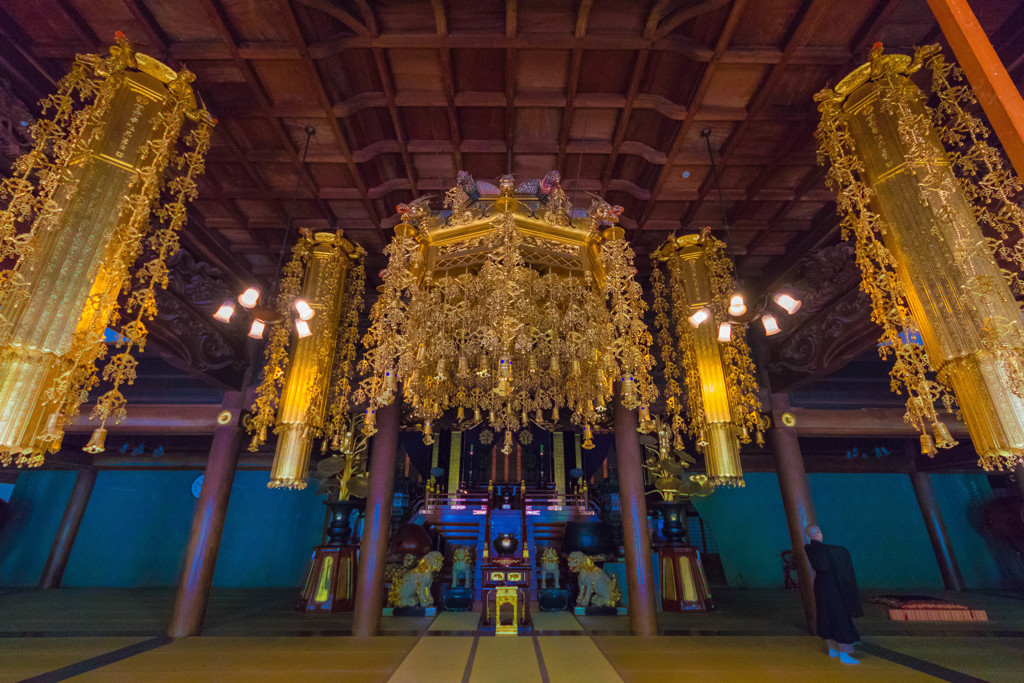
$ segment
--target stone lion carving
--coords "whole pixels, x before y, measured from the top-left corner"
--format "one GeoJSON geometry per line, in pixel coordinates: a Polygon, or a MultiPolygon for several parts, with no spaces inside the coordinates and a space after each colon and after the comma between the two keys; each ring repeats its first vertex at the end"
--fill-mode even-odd
{"type": "Polygon", "coordinates": [[[442,567],[444,560],[443,555],[437,551],[431,551],[422,557],[415,567],[405,572],[392,586],[389,598],[393,607],[430,607],[434,604],[430,589],[435,575],[442,567]]]}
{"type": "Polygon", "coordinates": [[[579,551],[574,551],[569,556],[567,562],[570,571],[578,574],[578,579],[580,591],[577,601],[577,606],[584,607],[616,607],[621,600],[621,593],[615,578],[596,566],[590,557],[579,551]]]}
{"type": "Polygon", "coordinates": [[[472,566],[474,557],[471,548],[466,546],[459,546],[454,549],[453,555],[452,572],[452,588],[464,587],[467,588],[472,588],[473,584],[473,579],[472,566]],[[460,585],[461,581],[464,576],[464,586],[460,585]]]}
{"type": "Polygon", "coordinates": [[[554,582],[554,588],[559,588],[559,576],[560,572],[559,565],[559,556],[556,550],[552,547],[546,547],[542,553],[540,559],[540,578],[541,588],[547,588],[547,579],[550,574],[553,578],[554,582]]]}

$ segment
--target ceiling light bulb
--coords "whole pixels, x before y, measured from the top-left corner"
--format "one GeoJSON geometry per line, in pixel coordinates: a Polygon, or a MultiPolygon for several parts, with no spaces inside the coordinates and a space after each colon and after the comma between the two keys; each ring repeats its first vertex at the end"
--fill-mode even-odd
{"type": "Polygon", "coordinates": [[[771,336],[780,332],[781,330],[774,316],[769,313],[765,313],[762,317],[762,322],[767,336],[771,336]]]}
{"type": "Polygon", "coordinates": [[[249,331],[248,336],[255,339],[262,339],[265,327],[265,323],[258,319],[254,319],[251,326],[249,331]]]}
{"type": "Polygon", "coordinates": [[[306,321],[310,319],[315,315],[315,312],[304,299],[295,299],[294,306],[301,320],[306,321]]]}
{"type": "Polygon", "coordinates": [[[718,341],[725,343],[731,341],[731,329],[732,325],[728,322],[723,322],[719,325],[718,334],[718,341]]]}
{"type": "Polygon", "coordinates": [[[223,323],[228,323],[235,310],[234,302],[230,300],[225,300],[217,311],[213,314],[213,318],[223,323]]]}
{"type": "Polygon", "coordinates": [[[774,296],[774,301],[791,315],[797,312],[801,306],[801,301],[785,293],[779,293],[774,296]]]}
{"type": "Polygon", "coordinates": [[[730,304],[728,311],[730,315],[737,316],[743,315],[747,309],[742,295],[737,293],[731,297],[730,304]]]}
{"type": "Polygon", "coordinates": [[[244,308],[249,309],[253,308],[257,304],[259,297],[259,290],[255,287],[250,287],[238,296],[238,301],[244,308]]]}
{"type": "Polygon", "coordinates": [[[699,327],[701,323],[702,323],[710,317],[710,311],[706,308],[702,308],[698,310],[688,318],[689,323],[694,327],[699,327]]]}
{"type": "Polygon", "coordinates": [[[296,321],[296,327],[297,333],[299,338],[304,338],[309,337],[312,333],[308,324],[305,319],[301,319],[296,321]]]}

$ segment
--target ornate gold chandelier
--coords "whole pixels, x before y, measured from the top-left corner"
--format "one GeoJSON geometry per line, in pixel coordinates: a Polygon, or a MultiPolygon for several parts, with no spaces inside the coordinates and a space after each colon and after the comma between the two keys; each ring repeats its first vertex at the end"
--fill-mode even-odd
{"type": "Polygon", "coordinates": [[[214,120],[196,102],[191,86],[194,76],[188,70],[177,71],[135,50],[120,32],[109,56],[79,55],[70,73],[59,82],[57,92],[40,103],[44,116],[33,127],[34,148],[14,163],[11,176],[0,183],[0,261],[8,265],[0,273],[0,465],[40,466],[46,453],[59,450],[65,425],[101,380],[109,387],[98,399],[92,416],[102,420],[85,450],[102,452],[107,419],[121,420],[126,413],[121,387],[134,381],[136,362],[132,354],[145,348],[146,324],[157,312],[154,289],[168,285],[166,259],[178,250],[178,236],[187,216],[185,204],[196,196],[195,178],[202,173],[214,120]],[[100,374],[96,364],[108,353],[104,339],[107,326],[117,327],[121,341],[100,374]],[[173,178],[164,178],[167,168],[173,169],[173,178]]]}
{"type": "Polygon", "coordinates": [[[474,181],[465,172],[445,197],[446,212],[430,212],[426,198],[399,207],[403,219],[386,251],[389,258],[379,299],[372,310],[361,369],[364,376],[355,400],[368,403],[364,430],[373,433],[375,408],[391,403],[400,390],[429,444],[436,421],[451,409],[460,428],[484,422],[505,435],[504,449],[511,448],[512,434],[533,421],[546,427],[566,416],[584,432],[584,447],[592,447],[592,426],[606,419],[615,381],[621,381],[621,399],[627,408],[645,410],[657,394],[651,379],[650,335],[642,320],[645,305],[634,277],[633,253],[617,223],[620,210],[597,198],[586,213],[574,211],[554,171],[543,180],[515,185],[512,176],[502,176],[499,187],[474,181]]]}
{"type": "Polygon", "coordinates": [[[829,162],[828,181],[836,196],[845,238],[854,240],[864,291],[871,296],[873,320],[883,327],[879,354],[895,358],[891,373],[893,390],[908,395],[906,419],[921,431],[922,452],[930,455],[955,444],[935,409],[937,399],[952,410],[954,393],[983,467],[987,470],[1009,469],[1024,459],[1024,332],[1016,296],[1024,294],[1024,258],[1022,184],[987,140],[988,128],[969,111],[976,102],[959,69],[942,58],[937,45],[918,49],[913,56],[882,54],[882,44],[875,44],[869,60],[834,87],[816,95],[822,116],[818,131],[821,163],[829,162]],[[925,66],[931,70],[931,89],[938,103],[928,107],[925,95],[908,77],[925,66]]]}
{"type": "Polygon", "coordinates": [[[272,327],[265,351],[265,365],[248,429],[254,435],[248,450],[254,451],[265,442],[271,428],[278,437],[268,488],[306,488],[307,473],[314,440],[321,437],[323,450],[349,451],[357,439],[353,436],[349,411],[350,385],[355,365],[359,313],[362,308],[365,274],[362,259],[366,252],[338,232],[303,232],[283,272],[277,299],[277,316],[265,315],[272,327]],[[293,308],[301,315],[294,326],[288,323],[293,308]]]}
{"type": "Polygon", "coordinates": [[[754,366],[745,338],[745,324],[730,318],[733,294],[736,290],[731,261],[724,254],[724,244],[705,231],[700,233],[671,238],[652,255],[653,264],[652,283],[659,349],[665,368],[667,415],[660,432],[672,432],[675,450],[683,450],[682,432],[688,432],[696,439],[697,449],[705,454],[708,479],[711,485],[743,485],[739,453],[739,443],[749,443],[753,434],[759,446],[763,444],[762,432],[767,426],[758,397],[754,366]],[[668,280],[657,265],[664,262],[668,271],[668,280]],[[686,389],[680,383],[681,374],[686,389]]]}

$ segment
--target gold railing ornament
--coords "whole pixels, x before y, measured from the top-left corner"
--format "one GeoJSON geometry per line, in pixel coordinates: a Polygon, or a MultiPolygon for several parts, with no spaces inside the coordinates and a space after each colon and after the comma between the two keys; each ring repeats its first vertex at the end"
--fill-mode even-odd
{"type": "Polygon", "coordinates": [[[248,430],[254,435],[248,450],[255,451],[266,441],[270,429],[278,436],[268,488],[305,489],[314,439],[321,439],[325,452],[336,440],[340,448],[350,430],[350,384],[355,365],[359,313],[362,307],[365,274],[363,262],[364,250],[343,237],[342,230],[334,232],[315,232],[303,231],[282,274],[276,308],[284,323],[273,326],[265,351],[265,364],[248,430]],[[287,323],[291,310],[298,301],[304,301],[315,314],[308,322],[311,334],[302,337],[287,323]]]}
{"type": "Polygon", "coordinates": [[[653,253],[652,288],[659,349],[665,367],[667,415],[661,425],[672,433],[673,449],[681,451],[683,447],[681,432],[686,431],[695,438],[698,451],[704,454],[709,485],[744,485],[739,455],[740,443],[750,443],[752,433],[759,446],[763,444],[762,432],[767,426],[758,397],[754,365],[745,338],[745,324],[732,322],[726,342],[720,334],[720,324],[727,319],[730,297],[736,289],[731,262],[724,253],[724,245],[706,229],[700,233],[671,238],[653,253]],[[659,265],[663,262],[668,271],[667,280],[659,265]],[[685,384],[685,393],[680,381],[681,375],[685,384]]]}
{"type": "Polygon", "coordinates": [[[623,403],[631,410],[651,403],[657,394],[651,378],[650,335],[643,322],[644,301],[634,275],[633,252],[617,224],[621,209],[596,198],[587,213],[573,209],[553,172],[543,180],[516,184],[511,176],[502,177],[498,186],[476,182],[464,172],[445,196],[446,212],[431,211],[428,197],[398,207],[403,219],[386,251],[389,260],[364,342],[367,350],[360,367],[364,378],[354,401],[370,403],[365,429],[373,429],[372,410],[390,403],[399,389],[427,441],[447,410],[459,420],[460,430],[485,421],[498,434],[512,435],[534,420],[549,426],[566,413],[584,434],[609,417],[614,381],[624,381],[623,403]]]}
{"type": "Polygon", "coordinates": [[[64,426],[101,380],[109,387],[99,397],[92,415],[101,421],[86,450],[102,453],[107,419],[118,422],[127,415],[121,387],[134,381],[136,363],[132,352],[144,350],[148,322],[157,312],[154,289],[168,285],[166,259],[179,249],[179,233],[187,218],[185,204],[196,197],[196,177],[202,173],[214,120],[196,101],[191,85],[195,75],[185,69],[179,72],[135,50],[120,31],[107,56],[80,54],[54,94],[41,101],[42,118],[32,127],[34,148],[13,164],[11,176],[0,183],[0,276],[0,465],[40,466],[46,453],[60,449],[64,426]],[[107,327],[116,327],[120,337],[101,373],[96,365],[109,352],[104,340],[107,327]]]}
{"type": "Polygon", "coordinates": [[[914,55],[884,54],[876,43],[867,62],[833,88],[818,92],[820,161],[829,165],[828,184],[835,192],[845,238],[854,240],[864,290],[871,298],[874,321],[883,327],[879,348],[882,357],[893,356],[892,388],[908,396],[906,420],[920,430],[923,454],[956,445],[935,409],[937,399],[952,411],[954,394],[984,470],[1010,469],[1024,458],[1024,329],[1015,295],[1024,295],[1024,258],[1022,186],[1000,154],[987,143],[988,129],[970,112],[976,102],[958,67],[945,61],[936,46],[919,48],[914,55]],[[937,106],[928,106],[925,93],[907,77],[926,67],[931,71],[930,88],[937,106]]]}

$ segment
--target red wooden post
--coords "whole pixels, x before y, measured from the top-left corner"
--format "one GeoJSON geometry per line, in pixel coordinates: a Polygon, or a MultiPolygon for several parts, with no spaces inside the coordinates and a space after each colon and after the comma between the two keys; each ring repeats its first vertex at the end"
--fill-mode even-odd
{"type": "Polygon", "coordinates": [[[966,0],[928,0],[929,5],[958,62],[963,70],[1018,176],[1024,176],[1024,101],[966,0]]]}
{"type": "Polygon", "coordinates": [[[60,588],[61,580],[98,473],[95,468],[87,468],[79,471],[49,556],[43,570],[39,585],[40,589],[60,588]]]}
{"type": "Polygon", "coordinates": [[[614,425],[623,531],[626,560],[628,611],[631,631],[635,635],[651,636],[657,634],[656,611],[651,546],[643,477],[642,458],[637,430],[638,423],[635,411],[629,410],[621,404],[618,393],[614,400],[614,425]]]}
{"type": "Polygon", "coordinates": [[[392,404],[377,410],[376,414],[378,431],[373,438],[363,535],[359,555],[353,622],[353,636],[364,637],[376,635],[379,629],[384,603],[384,572],[387,559],[392,507],[394,494],[394,478],[398,445],[400,405],[397,396],[392,404]]]}
{"type": "Polygon", "coordinates": [[[200,496],[197,503],[178,587],[173,615],[167,634],[172,637],[183,637],[198,634],[201,630],[207,604],[234,477],[241,449],[242,435],[240,416],[244,401],[244,392],[225,392],[222,408],[231,412],[231,421],[215,429],[200,496]]]}

